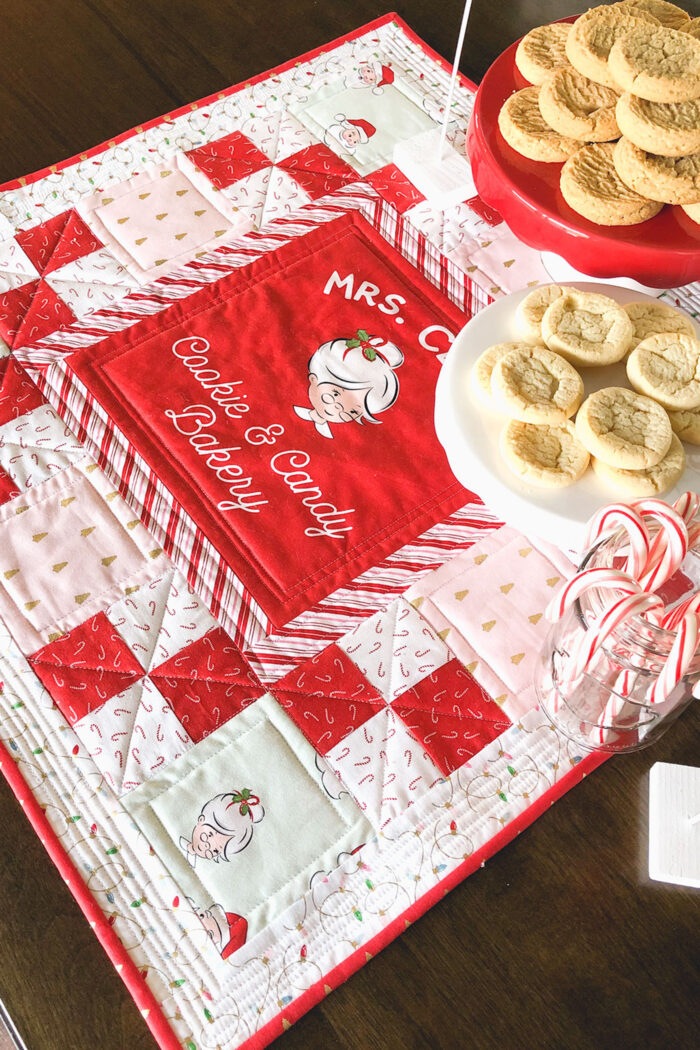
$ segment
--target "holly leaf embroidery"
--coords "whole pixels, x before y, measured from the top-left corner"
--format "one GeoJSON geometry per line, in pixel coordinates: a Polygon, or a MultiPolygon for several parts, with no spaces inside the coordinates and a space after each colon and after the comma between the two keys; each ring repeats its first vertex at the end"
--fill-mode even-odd
{"type": "Polygon", "coordinates": [[[358,330],[357,335],[358,339],[364,341],[369,341],[369,336],[367,330],[358,330]]]}
{"type": "Polygon", "coordinates": [[[363,347],[363,355],[366,359],[370,361],[374,361],[377,356],[376,352],[373,347],[371,345],[363,347]]]}
{"type": "Polygon", "coordinates": [[[232,804],[240,804],[240,811],[241,815],[246,815],[251,810],[247,803],[252,794],[251,790],[247,788],[243,788],[242,790],[233,793],[232,804]]]}
{"type": "Polygon", "coordinates": [[[355,338],[346,340],[346,347],[349,349],[355,348],[360,346],[361,344],[360,340],[355,338]]]}

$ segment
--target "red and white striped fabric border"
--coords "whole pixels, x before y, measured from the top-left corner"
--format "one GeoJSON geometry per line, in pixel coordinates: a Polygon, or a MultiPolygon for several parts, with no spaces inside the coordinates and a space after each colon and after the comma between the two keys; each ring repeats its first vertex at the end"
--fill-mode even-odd
{"type": "Polygon", "coordinates": [[[21,348],[16,355],[69,426],[84,444],[133,509],[243,651],[263,681],[272,682],[394,598],[416,580],[474,542],[483,531],[497,526],[497,520],[477,501],[473,501],[272,634],[267,617],[233,571],[222,560],[213,546],[68,366],[66,356],[167,307],[216,279],[351,209],[356,209],[410,262],[469,316],[487,304],[488,297],[367,185],[356,183],[302,209],[294,219],[271,222],[265,231],[225,245],[64,330],[21,348]]]}

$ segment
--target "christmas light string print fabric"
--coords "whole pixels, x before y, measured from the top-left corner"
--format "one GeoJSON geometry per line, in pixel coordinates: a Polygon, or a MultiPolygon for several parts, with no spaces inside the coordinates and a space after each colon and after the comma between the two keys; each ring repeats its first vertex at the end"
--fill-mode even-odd
{"type": "MultiPolygon", "coordinates": [[[[452,476],[433,429],[433,392],[444,355],[468,317],[511,286],[541,280],[538,261],[476,197],[438,216],[392,163],[393,146],[438,122],[450,70],[393,15],[326,48],[0,190],[0,724],[2,769],[163,1049],[262,1048],[597,765],[557,735],[535,705],[531,663],[544,638],[543,608],[572,567],[563,555],[504,526],[452,476]]],[[[473,90],[461,84],[448,127],[454,147],[462,151],[473,90]]]]}

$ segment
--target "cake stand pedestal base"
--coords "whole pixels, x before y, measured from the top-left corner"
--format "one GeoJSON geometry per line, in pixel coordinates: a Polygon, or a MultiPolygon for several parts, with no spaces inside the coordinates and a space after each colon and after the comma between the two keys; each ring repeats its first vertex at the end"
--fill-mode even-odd
{"type": "Polygon", "coordinates": [[[562,257],[552,252],[542,252],[541,257],[544,268],[553,281],[559,284],[565,284],[576,281],[587,281],[602,282],[636,290],[642,293],[657,296],[662,292],[663,288],[654,288],[646,286],[629,278],[624,277],[614,278],[596,278],[579,271],[572,266],[562,257]]]}

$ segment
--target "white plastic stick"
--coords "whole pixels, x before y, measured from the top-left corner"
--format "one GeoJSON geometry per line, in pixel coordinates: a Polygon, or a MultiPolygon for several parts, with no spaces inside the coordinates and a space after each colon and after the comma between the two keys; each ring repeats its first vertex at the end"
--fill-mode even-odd
{"type": "Polygon", "coordinates": [[[457,45],[450,84],[447,99],[445,105],[445,109],[441,132],[438,159],[442,159],[448,122],[457,78],[459,71],[459,64],[464,43],[468,21],[472,3],[472,0],[466,0],[457,45]]]}

